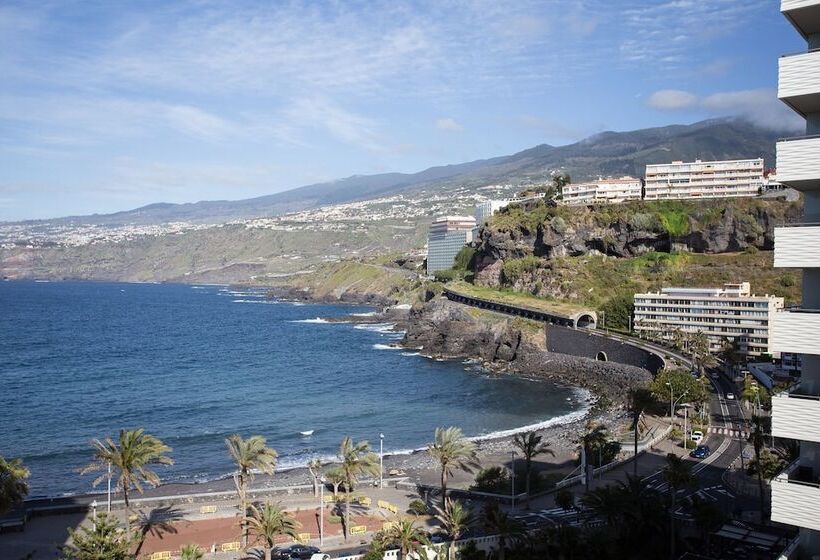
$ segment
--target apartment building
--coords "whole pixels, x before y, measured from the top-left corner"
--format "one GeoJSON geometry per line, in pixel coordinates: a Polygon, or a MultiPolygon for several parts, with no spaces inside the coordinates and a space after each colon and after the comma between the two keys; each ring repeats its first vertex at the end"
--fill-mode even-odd
{"type": "Polygon", "coordinates": [[[674,161],[667,164],[647,164],[645,174],[645,200],[656,200],[702,198],[717,198],[758,196],[764,184],[764,162],[762,158],[753,159],[714,161],[704,161],[698,160],[691,162],[674,161]]]}
{"type": "Polygon", "coordinates": [[[634,294],[634,329],[640,333],[671,340],[677,330],[690,333],[702,332],[707,335],[711,352],[719,352],[729,340],[737,340],[741,352],[751,357],[769,353],[769,326],[773,316],[785,306],[783,298],[767,295],[760,296],[752,294],[749,282],[737,284],[727,284],[720,288],[665,288],[658,292],[634,294]]]}
{"type": "Polygon", "coordinates": [[[537,201],[545,198],[545,193],[534,193],[530,196],[521,196],[507,199],[489,200],[479,204],[476,206],[475,215],[476,226],[480,227],[486,223],[496,212],[514,203],[521,203],[537,201]]]}
{"type": "Polygon", "coordinates": [[[798,440],[800,449],[799,458],[771,481],[771,520],[798,527],[800,532],[797,550],[789,558],[820,558],[820,224],[820,98],[820,0],[781,0],[781,11],[807,43],[806,51],[779,58],[778,97],[806,121],[805,134],[777,142],[777,181],[804,194],[804,224],[775,228],[775,247],[774,266],[778,268],[802,269],[802,308],[785,310],[775,314],[771,327],[771,344],[774,351],[801,354],[802,370],[799,386],[772,397],[772,432],[775,437],[798,440]]]}
{"type": "Polygon", "coordinates": [[[449,269],[453,266],[455,257],[464,246],[472,241],[476,227],[476,222],[474,218],[469,216],[448,216],[438,218],[432,222],[428,235],[427,258],[427,275],[432,275],[437,271],[449,269]]]}
{"type": "Polygon", "coordinates": [[[578,205],[612,203],[618,203],[633,200],[641,200],[642,196],[643,186],[641,179],[628,176],[618,178],[600,178],[596,181],[582,183],[568,184],[562,187],[562,204],[569,205],[578,205]]]}

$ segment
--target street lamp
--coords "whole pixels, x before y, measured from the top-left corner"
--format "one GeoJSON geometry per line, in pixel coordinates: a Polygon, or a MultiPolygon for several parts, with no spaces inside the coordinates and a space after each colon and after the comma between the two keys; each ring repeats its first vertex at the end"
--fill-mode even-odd
{"type": "Polygon", "coordinates": [[[93,500],[91,504],[92,510],[92,523],[93,531],[97,532],[96,531],[96,521],[97,507],[97,503],[96,499],[94,500],[93,500]]]}
{"type": "Polygon", "coordinates": [[[110,513],[111,511],[111,493],[112,471],[112,465],[110,461],[108,463],[108,469],[107,482],[108,486],[107,495],[107,512],[110,513]]]}
{"type": "Polygon", "coordinates": [[[319,515],[320,519],[319,524],[319,538],[320,546],[323,546],[324,526],[323,518],[324,506],[324,500],[323,498],[326,481],[325,477],[320,477],[320,494],[319,515]]]}
{"type": "Polygon", "coordinates": [[[511,451],[511,510],[515,511],[515,462],[514,464],[515,458],[515,451],[511,451]]]}
{"type": "Polygon", "coordinates": [[[379,484],[379,488],[382,489],[383,487],[383,448],[384,434],[380,432],[379,436],[380,440],[380,465],[379,484]]]}
{"type": "Polygon", "coordinates": [[[674,409],[673,400],[674,400],[673,387],[671,383],[666,381],[665,385],[669,387],[670,391],[670,426],[673,422],[674,413],[674,409]]]}

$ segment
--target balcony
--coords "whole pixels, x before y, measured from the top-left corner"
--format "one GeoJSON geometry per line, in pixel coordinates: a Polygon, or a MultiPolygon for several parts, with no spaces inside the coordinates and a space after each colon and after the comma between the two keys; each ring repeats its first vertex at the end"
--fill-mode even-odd
{"type": "Polygon", "coordinates": [[[795,392],[778,394],[772,398],[772,432],[775,437],[787,438],[820,443],[820,396],[800,394],[799,390],[795,392]]]}
{"type": "Polygon", "coordinates": [[[796,224],[794,225],[775,228],[774,261],[774,268],[814,268],[819,266],[820,260],[820,224],[796,224]]]}
{"type": "Polygon", "coordinates": [[[816,474],[812,469],[803,467],[794,464],[771,481],[771,517],[772,521],[783,523],[794,526],[820,531],[820,485],[816,474]]]}
{"type": "Polygon", "coordinates": [[[778,97],[803,116],[807,114],[820,111],[820,50],[816,50],[780,57],[779,62],[778,97]]]}
{"type": "Polygon", "coordinates": [[[781,11],[791,22],[794,27],[805,37],[810,34],[820,32],[820,2],[817,0],[781,0],[781,11]]]}
{"type": "Polygon", "coordinates": [[[771,352],[784,352],[816,355],[820,355],[820,337],[816,334],[820,332],[820,310],[792,309],[772,314],[773,319],[770,324],[770,335],[769,344],[771,352]]]}
{"type": "Polygon", "coordinates": [[[811,190],[820,189],[820,136],[806,136],[781,140],[777,142],[777,178],[779,182],[800,190],[811,190]]]}

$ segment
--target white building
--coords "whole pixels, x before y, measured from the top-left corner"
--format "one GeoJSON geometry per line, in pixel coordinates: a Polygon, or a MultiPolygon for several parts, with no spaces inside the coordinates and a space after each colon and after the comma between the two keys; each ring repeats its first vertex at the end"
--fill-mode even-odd
{"type": "Polygon", "coordinates": [[[437,271],[450,269],[453,265],[455,257],[462,248],[473,240],[474,231],[476,227],[476,222],[474,218],[469,216],[448,216],[438,218],[432,222],[428,236],[427,259],[427,275],[432,275],[437,271]]]}
{"type": "Polygon", "coordinates": [[[645,179],[645,200],[655,200],[701,198],[715,198],[757,196],[763,186],[764,163],[762,158],[740,160],[683,162],[678,160],[668,164],[650,164],[646,166],[645,179]]]}
{"type": "Polygon", "coordinates": [[[788,558],[817,558],[820,554],[820,224],[820,129],[820,4],[820,0],[781,0],[781,11],[806,41],[807,49],[803,52],[779,58],[778,97],[807,121],[805,133],[798,137],[782,140],[777,143],[777,180],[784,185],[802,191],[804,198],[804,224],[775,228],[774,267],[802,269],[802,309],[791,309],[775,314],[772,326],[772,347],[774,351],[802,354],[801,382],[797,388],[772,397],[772,432],[775,437],[799,440],[800,457],[771,481],[771,520],[800,528],[798,550],[788,558]]]}
{"type": "Polygon", "coordinates": [[[727,284],[721,288],[665,288],[658,292],[642,293],[634,295],[634,327],[636,331],[671,340],[677,330],[690,333],[704,332],[709,340],[711,352],[719,352],[728,340],[737,339],[741,352],[753,356],[770,353],[769,340],[769,326],[773,316],[785,306],[783,298],[768,295],[760,296],[751,294],[749,282],[738,284],[727,284]]]}
{"type": "Polygon", "coordinates": [[[643,187],[641,179],[628,176],[618,178],[600,178],[596,181],[568,184],[562,187],[562,203],[568,205],[596,204],[605,203],[616,203],[634,200],[641,200],[643,187]]]}
{"type": "Polygon", "coordinates": [[[482,226],[498,211],[513,203],[521,203],[535,201],[545,198],[545,193],[534,193],[530,196],[495,200],[489,200],[479,204],[476,206],[475,215],[476,226],[482,226]]]}

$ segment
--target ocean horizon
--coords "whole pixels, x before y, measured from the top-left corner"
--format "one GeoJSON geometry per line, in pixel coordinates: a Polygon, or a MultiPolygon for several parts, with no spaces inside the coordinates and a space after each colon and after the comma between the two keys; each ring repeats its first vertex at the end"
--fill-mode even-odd
{"type": "Polygon", "coordinates": [[[0,379],[8,399],[0,411],[0,455],[22,458],[31,472],[31,496],[52,496],[93,492],[92,475],[81,476],[77,470],[92,460],[91,439],[117,435],[118,430],[142,427],[172,447],[175,466],[156,469],[164,483],[209,481],[227,476],[233,468],[223,441],[229,434],[264,435],[279,454],[278,471],[301,467],[312,457],[332,458],[343,435],[369,440],[377,452],[380,432],[385,434],[385,454],[407,453],[425,447],[437,426],[459,425],[467,436],[479,439],[507,435],[529,427],[541,427],[572,420],[586,413],[587,393],[548,382],[490,374],[473,362],[459,360],[439,361],[423,357],[423,351],[396,347],[403,335],[390,324],[361,324],[323,320],[373,312],[365,306],[292,303],[268,299],[264,289],[204,285],[13,281],[0,284],[0,379]]]}

